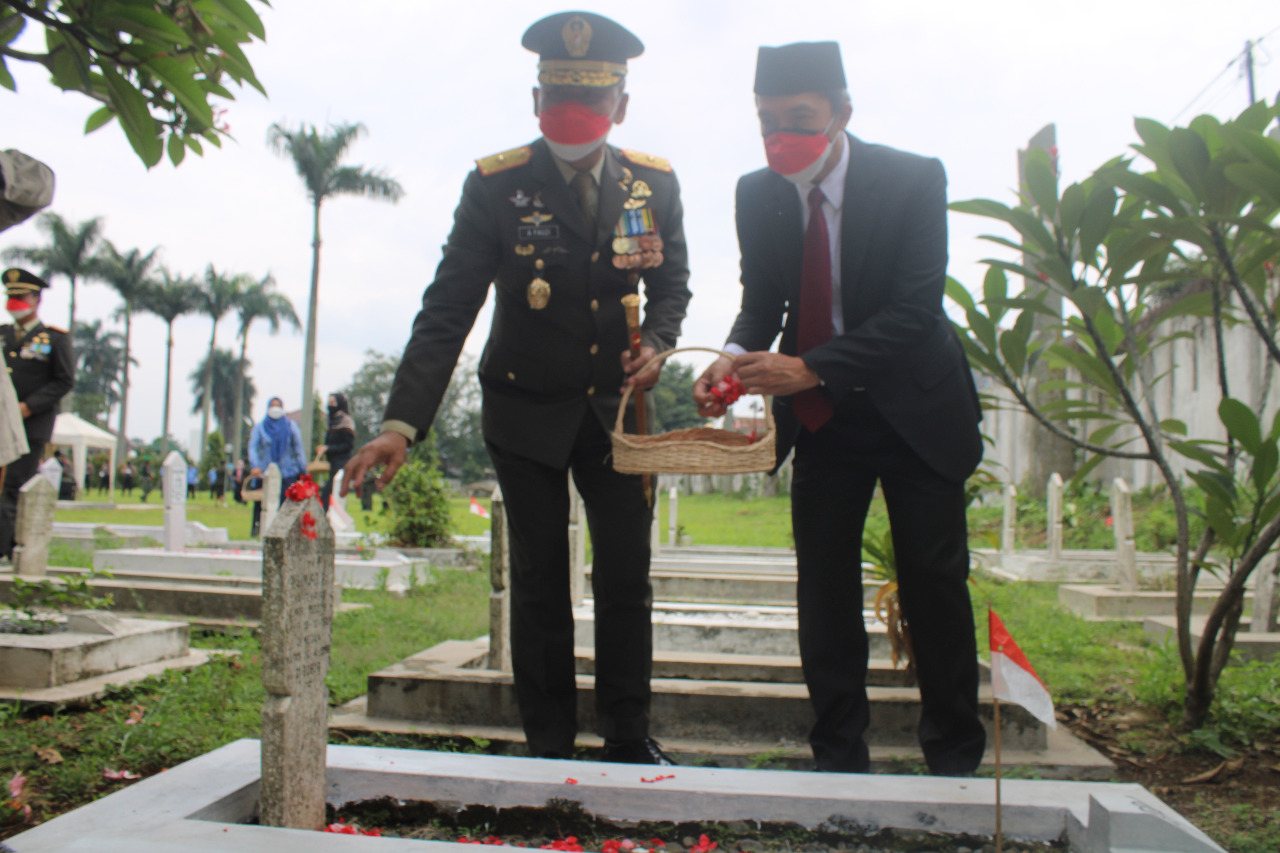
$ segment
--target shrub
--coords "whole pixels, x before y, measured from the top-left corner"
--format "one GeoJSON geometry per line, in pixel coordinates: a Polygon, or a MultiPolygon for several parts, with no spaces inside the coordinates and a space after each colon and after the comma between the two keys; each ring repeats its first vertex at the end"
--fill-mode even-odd
{"type": "Polygon", "coordinates": [[[445,484],[439,470],[434,435],[430,434],[428,439],[414,447],[407,460],[383,492],[389,508],[390,522],[389,536],[393,544],[411,547],[437,547],[450,544],[451,521],[445,484]]]}

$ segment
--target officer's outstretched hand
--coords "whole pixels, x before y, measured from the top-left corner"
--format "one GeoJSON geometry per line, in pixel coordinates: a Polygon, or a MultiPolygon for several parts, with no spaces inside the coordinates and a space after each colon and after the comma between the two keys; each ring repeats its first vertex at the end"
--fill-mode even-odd
{"type": "Polygon", "coordinates": [[[377,481],[376,488],[380,491],[388,484],[407,459],[408,441],[402,434],[388,431],[382,433],[362,447],[351,459],[345,467],[340,497],[345,497],[351,490],[362,496],[361,492],[364,475],[371,468],[383,465],[385,469],[377,481]]]}
{"type": "Polygon", "coordinates": [[[729,355],[721,355],[711,366],[707,368],[694,384],[693,396],[698,408],[698,413],[701,417],[710,418],[720,417],[727,411],[727,407],[723,400],[711,395],[711,391],[728,375],[732,372],[733,360],[729,355]]]}
{"type": "Polygon", "coordinates": [[[632,385],[635,389],[646,390],[656,385],[660,377],[662,362],[651,364],[656,354],[654,348],[642,346],[638,355],[633,357],[630,350],[624,351],[621,355],[622,368],[627,375],[622,391],[628,385],[632,385]]]}

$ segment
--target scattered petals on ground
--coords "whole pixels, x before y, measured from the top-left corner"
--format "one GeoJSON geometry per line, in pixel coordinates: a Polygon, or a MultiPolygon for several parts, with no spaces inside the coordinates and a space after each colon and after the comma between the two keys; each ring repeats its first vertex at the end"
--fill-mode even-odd
{"type": "Polygon", "coordinates": [[[382,833],[376,829],[363,830],[353,825],[348,825],[340,821],[326,826],[323,831],[329,833],[381,837],[382,833]]]}
{"type": "Polygon", "coordinates": [[[128,770],[117,770],[108,768],[104,768],[103,773],[103,777],[108,780],[134,780],[142,778],[141,775],[128,770]]]}

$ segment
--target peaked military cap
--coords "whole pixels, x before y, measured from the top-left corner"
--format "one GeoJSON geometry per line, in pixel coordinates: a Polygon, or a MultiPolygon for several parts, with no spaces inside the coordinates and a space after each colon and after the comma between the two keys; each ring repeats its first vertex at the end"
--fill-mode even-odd
{"type": "Polygon", "coordinates": [[[27,270],[20,268],[9,268],[1,276],[8,296],[19,296],[40,291],[50,286],[47,282],[27,270]]]}
{"type": "Polygon", "coordinates": [[[838,42],[822,42],[796,43],[775,47],[759,47],[754,91],[758,96],[791,95],[806,92],[825,92],[847,88],[838,42]]]}
{"type": "Polygon", "coordinates": [[[634,34],[611,19],[591,12],[562,12],[539,20],[528,28],[522,38],[522,45],[527,49],[539,54],[539,83],[545,86],[579,86],[602,87],[615,85],[626,76],[626,60],[639,56],[644,50],[643,44],[634,34]]]}

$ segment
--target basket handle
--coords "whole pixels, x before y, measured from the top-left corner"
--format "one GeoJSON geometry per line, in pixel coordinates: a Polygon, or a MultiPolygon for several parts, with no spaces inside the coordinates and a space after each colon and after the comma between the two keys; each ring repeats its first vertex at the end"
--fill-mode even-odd
{"type": "MultiPolygon", "coordinates": [[[[711,353],[718,356],[735,357],[732,353],[706,347],[691,346],[671,349],[656,355],[652,363],[660,364],[671,356],[682,353],[698,351],[711,353]]],[[[623,423],[627,401],[632,393],[633,385],[627,385],[621,399],[615,424],[615,433],[622,434],[624,430],[623,423]]],[[[774,427],[774,420],[768,396],[763,395],[765,403],[764,407],[766,423],[766,428],[771,431],[774,427]]]]}

